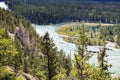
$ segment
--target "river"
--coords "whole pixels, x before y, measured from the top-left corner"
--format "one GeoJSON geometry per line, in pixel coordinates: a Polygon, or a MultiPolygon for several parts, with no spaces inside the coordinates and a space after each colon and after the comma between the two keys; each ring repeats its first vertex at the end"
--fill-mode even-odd
{"type": "MultiPolygon", "coordinates": [[[[75,44],[69,43],[64,41],[62,37],[64,35],[61,35],[55,32],[55,31],[58,27],[59,26],[61,25],[44,25],[46,26],[42,25],[36,25],[36,30],[39,35],[42,36],[47,32],[49,32],[51,38],[53,38],[54,42],[58,49],[59,50],[63,49],[63,50],[66,54],[70,54],[73,60],[74,54],[76,49],[75,44]]],[[[111,65],[112,63],[112,68],[108,69],[112,72],[114,72],[116,73],[112,75],[115,76],[120,75],[120,63],[119,65],[120,59],[120,49],[113,48],[115,47],[115,44],[113,43],[108,42],[107,46],[105,47],[107,47],[113,50],[108,50],[106,51],[107,55],[109,55],[107,58],[108,61],[111,65]]],[[[91,58],[89,62],[92,64],[98,65],[97,64],[97,53],[95,53],[92,58],[91,58]]],[[[99,51],[101,47],[102,46],[88,46],[88,50],[95,51],[99,51]]]]}

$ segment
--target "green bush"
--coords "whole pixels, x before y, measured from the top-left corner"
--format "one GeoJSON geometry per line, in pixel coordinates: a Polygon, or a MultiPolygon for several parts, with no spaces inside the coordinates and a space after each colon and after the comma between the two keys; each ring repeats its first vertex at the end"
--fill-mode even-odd
{"type": "Polygon", "coordinates": [[[14,73],[7,70],[8,69],[4,67],[0,67],[0,80],[16,80],[15,74],[14,73]]]}

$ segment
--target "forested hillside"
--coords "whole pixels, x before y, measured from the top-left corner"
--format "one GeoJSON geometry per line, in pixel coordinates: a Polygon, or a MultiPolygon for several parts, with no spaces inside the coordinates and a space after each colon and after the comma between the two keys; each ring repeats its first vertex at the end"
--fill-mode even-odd
{"type": "MultiPolygon", "coordinates": [[[[48,24],[52,23],[54,24],[62,22],[75,22],[79,21],[92,22],[112,23],[120,23],[120,3],[115,1],[113,2],[109,1],[105,3],[103,0],[103,2],[100,0],[98,2],[94,1],[85,0],[87,1],[71,0],[70,1],[68,0],[35,0],[6,0],[6,4],[8,4],[10,9],[16,13],[16,14],[21,15],[28,19],[29,20],[33,23],[40,24],[48,24]]],[[[108,0],[104,0],[106,1],[108,0]]]]}
{"type": "Polygon", "coordinates": [[[65,55],[65,54],[62,50],[58,51],[53,41],[49,36],[49,33],[46,33],[44,36],[40,37],[38,36],[31,26],[31,23],[22,17],[14,14],[14,13],[0,9],[0,57],[0,80],[111,80],[111,74],[108,70],[109,67],[113,67],[105,61],[106,53],[106,48],[101,49],[99,54],[98,55],[98,63],[97,67],[91,64],[89,64],[89,59],[90,59],[92,55],[91,54],[87,52],[87,47],[89,38],[85,35],[86,31],[83,25],[82,29],[80,30],[81,34],[77,39],[76,42],[76,48],[77,46],[76,52],[77,54],[74,55],[75,57],[72,62],[70,55],[65,55]]]}
{"type": "Polygon", "coordinates": [[[31,23],[22,17],[20,16],[18,16],[11,12],[0,9],[0,80],[45,80],[49,79],[50,80],[54,80],[59,79],[66,78],[70,71],[72,66],[71,63],[71,59],[69,55],[67,56],[61,51],[59,52],[55,46],[52,39],[49,38],[49,34],[47,32],[44,37],[39,37],[36,33],[31,26],[31,23]]]}

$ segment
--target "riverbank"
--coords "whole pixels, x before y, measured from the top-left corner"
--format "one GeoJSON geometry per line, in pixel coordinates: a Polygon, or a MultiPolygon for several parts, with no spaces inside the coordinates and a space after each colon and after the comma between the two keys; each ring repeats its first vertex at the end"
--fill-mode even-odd
{"type": "MultiPolygon", "coordinates": [[[[112,24],[96,23],[88,23],[76,22],[78,23],[73,22],[71,23],[67,23],[58,27],[59,28],[55,31],[59,34],[64,35],[63,38],[64,40],[71,43],[75,43],[77,38],[81,33],[80,31],[81,31],[83,27],[83,25],[86,31],[85,32],[86,36],[90,39],[89,40],[88,44],[91,46],[102,46],[106,43],[104,43],[104,39],[105,39],[107,43],[107,41],[111,42],[115,42],[116,44],[117,40],[117,33],[113,32],[117,29],[115,29],[117,25],[116,24],[112,24]],[[114,29],[113,30],[113,31],[110,30],[114,29]]],[[[117,48],[120,48],[118,47],[120,46],[116,45],[117,48]]]]}
{"type": "MultiPolygon", "coordinates": [[[[75,44],[64,41],[62,37],[64,36],[55,32],[57,28],[58,30],[59,26],[62,26],[58,24],[59,25],[36,25],[36,29],[35,29],[40,36],[42,36],[47,32],[49,32],[51,38],[53,38],[53,40],[58,49],[59,50],[63,49],[62,50],[67,54],[65,55],[70,54],[73,60],[74,56],[74,55],[76,48],[75,44]]],[[[115,72],[115,74],[111,76],[114,76],[112,77],[118,76],[120,75],[120,71],[119,67],[120,69],[120,63],[119,65],[120,59],[119,60],[120,54],[120,49],[116,49],[115,46],[115,44],[110,42],[108,42],[107,47],[108,47],[113,50],[108,50],[107,49],[106,54],[109,56],[107,57],[108,63],[112,64],[112,66],[109,70],[113,73],[115,72]]],[[[97,57],[98,53],[94,53],[94,54],[90,60],[89,62],[92,64],[98,65],[97,64],[97,57]]],[[[88,46],[88,50],[91,51],[99,51],[102,46],[88,46]]]]}

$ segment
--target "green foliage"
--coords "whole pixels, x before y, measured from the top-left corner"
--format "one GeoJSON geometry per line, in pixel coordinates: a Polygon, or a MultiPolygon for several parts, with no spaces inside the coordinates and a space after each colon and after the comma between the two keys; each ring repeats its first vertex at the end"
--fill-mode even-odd
{"type": "MultiPolygon", "coordinates": [[[[104,59],[106,55],[105,53],[105,49],[101,50],[101,52],[98,57],[99,65],[100,66],[96,67],[95,66],[88,63],[88,59],[89,60],[91,56],[87,51],[87,45],[91,43],[88,42],[91,42],[97,44],[102,44],[100,43],[104,40],[104,36],[106,40],[115,41],[119,46],[119,32],[120,30],[119,25],[117,25],[113,27],[110,26],[102,28],[98,26],[94,27],[86,27],[77,26],[75,27],[73,26],[69,28],[64,28],[63,34],[67,34],[67,36],[72,35],[72,38],[75,34],[75,38],[69,40],[73,40],[77,38],[77,40],[73,41],[76,43],[77,51],[76,49],[75,59],[75,63],[72,63],[71,59],[71,55],[65,55],[65,54],[62,50],[58,51],[52,39],[50,38],[48,33],[46,33],[43,37],[39,37],[30,25],[31,25],[29,21],[26,21],[23,17],[17,16],[11,12],[0,9],[0,37],[0,80],[22,80],[19,78],[15,78],[19,75],[16,74],[20,74],[20,75],[24,73],[24,67],[28,70],[27,73],[34,76],[37,80],[81,80],[79,79],[84,80],[84,79],[89,80],[111,80],[111,75],[108,70],[109,66],[107,62],[104,59]],[[21,42],[17,36],[15,36],[15,41],[12,41],[9,37],[6,31],[10,31],[11,33],[15,33],[17,28],[18,27],[20,22],[24,25],[25,29],[28,31],[30,38],[30,46],[35,47],[36,51],[32,49],[34,48],[28,50],[28,47],[23,47],[21,46],[21,42]],[[98,43],[97,40],[101,39],[101,36],[103,40],[101,40],[98,43]],[[89,29],[93,29],[90,33],[89,29]],[[8,65],[8,68],[3,67],[8,65]],[[34,43],[32,40],[35,40],[35,45],[34,43]],[[28,65],[23,65],[26,63],[28,65]],[[91,38],[89,40],[88,36],[89,37],[91,38]],[[101,32],[102,34],[99,33],[101,32]],[[91,33],[90,35],[88,34],[91,33]]],[[[48,5],[47,7],[44,6],[34,9],[35,7],[32,6],[28,4],[26,5],[24,3],[22,7],[18,5],[19,9],[18,13],[22,14],[21,13],[22,8],[26,6],[29,10],[31,10],[32,15],[34,11],[35,10],[36,12],[33,17],[37,15],[41,20],[40,24],[45,23],[49,23],[49,20],[46,18],[50,16],[49,14],[53,15],[50,11],[47,15],[46,17],[46,13],[42,13],[42,11],[46,11],[45,12],[53,10],[52,12],[54,12],[55,11],[53,9],[57,10],[52,6],[48,5]],[[41,11],[41,12],[40,16],[38,11],[41,11]],[[42,9],[42,10],[38,10],[39,8],[42,9]],[[31,7],[27,7],[28,6],[31,6],[31,7]],[[47,8],[50,7],[50,9],[47,8]]],[[[23,15],[32,17],[29,12],[26,14],[25,10],[23,10],[23,15]]],[[[62,17],[64,14],[63,14],[56,16],[58,14],[54,15],[58,18],[62,17]]],[[[33,22],[37,22],[39,20],[33,20],[33,22]]],[[[17,4],[22,0],[18,0],[17,4]]],[[[17,12],[17,6],[15,6],[16,10],[17,12]]],[[[58,22],[61,21],[62,20],[58,20],[58,22]]],[[[24,76],[28,78],[30,77],[26,76],[24,76]]],[[[56,21],[56,18],[53,20],[56,21]]],[[[58,9],[60,12],[61,10],[58,9]]],[[[65,14],[66,15],[69,11],[65,14]]],[[[20,4],[22,4],[21,1],[20,4]]],[[[52,22],[55,23],[57,22],[52,22]]],[[[104,42],[102,43],[105,44],[104,42]]]]}
{"type": "Polygon", "coordinates": [[[69,76],[72,69],[72,63],[71,56],[69,55],[65,56],[67,55],[62,51],[64,50],[60,50],[59,54],[58,52],[58,58],[59,56],[58,60],[62,67],[65,68],[67,76],[69,76]]]}
{"type": "Polygon", "coordinates": [[[76,67],[71,70],[69,79],[71,80],[75,79],[73,80],[79,80],[78,75],[78,69],[76,67]]]}
{"type": "Polygon", "coordinates": [[[83,24],[82,30],[79,32],[81,33],[77,40],[76,44],[77,50],[77,54],[75,54],[75,60],[78,71],[78,75],[77,75],[80,80],[89,79],[89,76],[88,78],[89,75],[89,71],[91,71],[87,69],[89,69],[89,64],[87,64],[87,62],[90,58],[91,55],[87,52],[88,39],[86,35],[85,34],[85,29],[83,24]]]}
{"type": "Polygon", "coordinates": [[[61,67],[63,66],[58,66],[59,69],[58,74],[57,74],[50,80],[62,80],[60,79],[64,80],[67,80],[66,70],[61,67]]]}
{"type": "Polygon", "coordinates": [[[43,39],[41,44],[43,45],[43,46],[42,50],[44,55],[45,55],[45,59],[47,60],[47,65],[46,69],[47,67],[47,72],[48,72],[47,76],[49,80],[53,80],[51,79],[56,80],[58,77],[58,80],[61,78],[64,78],[66,75],[66,71],[60,63],[58,59],[59,58],[58,54],[57,49],[55,46],[55,44],[54,44],[52,39],[50,39],[48,32],[43,36],[43,39]]]}
{"type": "Polygon", "coordinates": [[[98,62],[100,70],[100,75],[102,80],[105,79],[111,80],[110,79],[110,71],[109,73],[108,68],[112,66],[113,65],[109,65],[107,61],[106,62],[105,57],[107,57],[106,52],[106,48],[103,48],[100,52],[100,54],[98,56],[98,62]]]}
{"type": "Polygon", "coordinates": [[[109,67],[111,67],[105,59],[106,56],[107,58],[106,52],[105,54],[106,48],[103,48],[98,55],[98,62],[99,66],[97,67],[94,66],[89,64],[88,62],[91,56],[91,54],[87,52],[88,38],[85,34],[85,30],[83,25],[83,28],[81,32],[79,33],[81,33],[77,40],[76,44],[77,50],[77,54],[75,54],[75,64],[76,62],[75,66],[71,72],[71,77],[70,77],[71,79],[77,77],[76,80],[87,80],[85,79],[89,80],[87,79],[94,80],[111,80],[111,74],[108,70],[109,67]],[[76,71],[73,71],[74,70],[76,71]]]}
{"type": "MultiPolygon", "coordinates": [[[[28,46],[26,47],[24,49],[26,48],[26,50],[23,50],[23,49],[22,45],[21,47],[22,42],[16,35],[16,31],[17,31],[19,26],[20,26],[20,22],[24,27],[26,31],[27,31],[29,36],[30,36],[29,39],[30,37],[30,42],[33,42],[31,41],[34,36],[37,35],[34,33],[36,33],[31,26],[30,22],[24,19],[23,17],[15,15],[15,14],[9,11],[7,11],[0,9],[0,16],[1,14],[0,19],[0,29],[4,29],[4,34],[0,34],[1,39],[2,38],[0,42],[2,47],[2,45],[6,45],[5,46],[0,48],[3,50],[0,50],[1,51],[4,51],[2,52],[0,53],[4,54],[2,53],[5,52],[7,54],[8,53],[10,54],[9,56],[8,57],[4,55],[4,56],[8,61],[9,57],[10,59],[7,63],[9,63],[11,59],[11,57],[10,57],[11,54],[15,56],[13,57],[15,58],[12,58],[12,60],[14,60],[15,61],[11,64],[14,64],[14,67],[16,72],[24,66],[23,63],[26,61],[22,61],[25,60],[24,56],[24,52],[26,54],[31,54],[27,52],[31,52],[31,50],[27,50],[28,49],[30,48],[28,46]],[[14,37],[15,41],[11,41],[13,40],[9,39],[10,35],[8,35],[8,32],[12,33],[12,34],[16,36],[13,36],[11,37],[14,37]],[[8,49],[8,51],[10,50],[10,52],[7,52],[7,53],[6,52],[5,49],[2,49],[4,48],[8,49]],[[13,54],[15,53],[15,49],[16,50],[18,55],[15,55],[13,54]],[[9,44],[10,46],[10,47],[8,46],[9,44]]],[[[29,60],[28,62],[25,63],[28,63],[29,65],[29,60]]],[[[25,58],[27,59],[29,58],[25,58]]],[[[2,62],[4,62],[3,60],[2,62]]]]}
{"type": "MultiPolygon", "coordinates": [[[[111,23],[119,23],[120,21],[120,15],[119,17],[120,9],[120,3],[115,2],[111,3],[105,3],[93,2],[89,2],[90,0],[87,2],[81,1],[77,3],[72,0],[61,0],[63,1],[57,0],[53,1],[49,0],[25,0],[6,0],[6,2],[9,6],[10,9],[16,13],[16,14],[21,15],[25,17],[31,21],[32,23],[43,24],[48,24],[53,23],[53,24],[62,22],[81,21],[83,20],[87,22],[94,22],[111,23]]],[[[78,1],[80,0],[76,0],[78,1]]]]}
{"type": "Polygon", "coordinates": [[[41,58],[37,58],[33,60],[31,67],[29,70],[30,74],[31,74],[39,80],[46,80],[47,78],[47,72],[46,67],[47,67],[46,63],[47,63],[46,59],[44,59],[40,57],[41,58]],[[36,67],[36,65],[37,65],[37,66],[36,67]]]}
{"type": "Polygon", "coordinates": [[[16,80],[16,77],[14,73],[13,72],[9,72],[6,67],[1,67],[0,65],[0,80],[16,80]]]}
{"type": "Polygon", "coordinates": [[[22,66],[23,58],[22,60],[23,55],[23,51],[20,45],[21,45],[19,39],[18,40],[17,36],[15,36],[15,41],[14,41],[16,49],[17,49],[18,53],[18,55],[16,55],[14,59],[15,62],[14,63],[15,65],[14,66],[16,74],[20,68],[21,70],[21,68],[23,65],[22,66]]]}
{"type": "Polygon", "coordinates": [[[12,62],[14,58],[18,53],[12,40],[11,39],[7,39],[2,36],[3,34],[4,36],[4,30],[1,30],[0,33],[0,40],[1,38],[0,43],[0,59],[2,64],[8,64],[9,66],[10,63],[14,63],[12,62]]]}
{"type": "MultiPolygon", "coordinates": [[[[117,43],[118,46],[117,46],[119,49],[119,42],[120,44],[119,40],[120,40],[119,38],[120,34],[119,35],[120,27],[119,25],[112,25],[100,24],[102,25],[95,23],[84,23],[86,31],[85,33],[87,37],[89,37],[88,45],[91,45],[89,46],[95,45],[104,46],[104,39],[107,41],[113,42],[117,43]]],[[[61,34],[66,36],[63,36],[64,40],[68,42],[75,43],[76,43],[76,40],[79,35],[80,32],[78,31],[81,30],[82,26],[81,23],[72,23],[70,24],[66,24],[59,27],[56,31],[56,32],[60,34],[61,34]],[[72,32],[71,30],[72,28],[72,32]]]]}
{"type": "MultiPolygon", "coordinates": [[[[52,39],[49,38],[49,35],[44,36],[39,38],[39,37],[30,25],[32,25],[27,21],[25,21],[21,16],[21,18],[8,11],[5,11],[0,9],[1,13],[0,23],[0,30],[1,28],[0,35],[0,65],[5,66],[3,65],[7,65],[13,71],[9,71],[14,73],[14,77],[17,77],[17,73],[18,74],[22,75],[23,72],[26,72],[27,69],[27,73],[32,75],[36,77],[36,79],[41,80],[51,79],[49,78],[50,76],[52,80],[53,78],[54,80],[58,79],[60,80],[61,78],[66,79],[69,74],[70,70],[69,72],[71,66],[71,62],[69,62],[70,58],[68,60],[67,57],[65,55],[61,54],[58,53],[62,53],[57,51],[57,49],[54,44],[52,39]],[[24,47],[21,45],[21,41],[17,35],[15,33],[15,38],[13,42],[9,37],[8,32],[13,33],[13,34],[16,32],[17,28],[19,25],[19,23],[22,23],[25,28],[28,32],[30,37],[30,45],[32,45],[32,47],[35,47],[37,51],[33,50],[33,48],[28,50],[28,46],[24,47]],[[8,17],[9,18],[13,19],[9,22],[7,24],[7,19],[9,21],[8,17]],[[60,61],[59,57],[61,57],[62,61],[60,61]],[[35,43],[34,45],[33,41],[34,39],[35,43]],[[6,17],[7,14],[8,18],[6,17]],[[64,63],[61,62],[65,61],[64,62],[64,63]],[[33,56],[34,54],[34,58],[33,56]],[[49,64],[49,68],[48,66],[49,64]],[[48,74],[49,76],[48,78],[48,74]],[[16,21],[13,21],[14,20],[16,21]],[[67,68],[68,67],[70,68],[67,68]]],[[[15,78],[17,79],[19,80],[19,78],[15,78]]]]}

